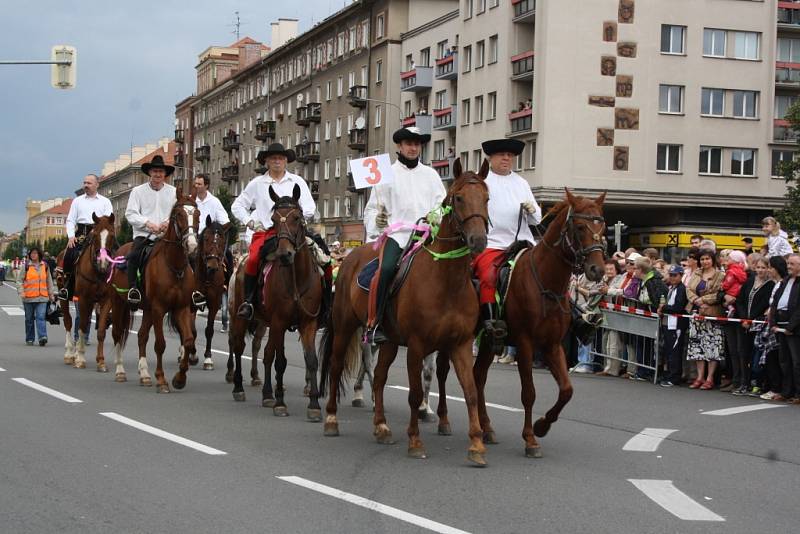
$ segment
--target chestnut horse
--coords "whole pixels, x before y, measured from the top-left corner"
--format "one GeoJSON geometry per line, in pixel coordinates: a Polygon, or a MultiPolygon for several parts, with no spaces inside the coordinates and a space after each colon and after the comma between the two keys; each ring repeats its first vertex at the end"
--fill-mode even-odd
{"type": "MultiPolygon", "coordinates": [[[[306,367],[306,382],[309,386],[309,402],[306,414],[307,420],[314,422],[321,421],[321,410],[318,399],[317,376],[318,362],[315,344],[318,317],[321,309],[322,289],[322,278],[306,237],[306,225],[299,202],[300,188],[295,184],[292,197],[279,197],[270,186],[269,192],[274,204],[272,218],[273,226],[277,231],[277,244],[276,259],[264,268],[270,270],[261,297],[254,311],[254,327],[269,326],[269,333],[263,361],[265,374],[262,391],[262,407],[272,407],[275,416],[287,416],[288,412],[284,399],[283,376],[288,363],[285,354],[284,338],[286,330],[295,325],[299,327],[300,338],[306,367]],[[276,385],[273,398],[271,371],[273,360],[275,365],[276,385]]],[[[246,398],[242,384],[241,355],[244,350],[249,321],[232,313],[229,334],[229,344],[234,356],[233,396],[236,401],[242,401],[246,398]]],[[[242,281],[244,266],[242,261],[237,276],[235,296],[229,309],[237,310],[243,299],[242,281]]]]}
{"type": "MultiPolygon", "coordinates": [[[[418,412],[422,398],[421,371],[424,357],[435,350],[452,361],[465,396],[470,422],[468,459],[478,465],[486,465],[485,452],[477,409],[477,393],[471,369],[472,359],[471,345],[479,314],[478,298],[471,282],[470,253],[480,253],[487,244],[488,212],[488,189],[484,181],[488,171],[488,162],[484,163],[479,174],[462,171],[460,159],[456,159],[454,166],[455,179],[442,204],[443,215],[438,233],[417,255],[404,284],[387,307],[383,322],[384,331],[390,340],[380,346],[378,363],[374,373],[374,393],[375,399],[374,434],[379,443],[392,443],[391,431],[386,422],[383,397],[389,367],[396,356],[398,346],[407,345],[407,368],[410,391],[408,397],[411,413],[408,429],[408,455],[414,458],[426,458],[426,453],[419,435],[418,412]]],[[[362,360],[359,334],[367,320],[368,294],[357,286],[357,276],[363,267],[378,255],[370,243],[350,252],[339,269],[332,313],[323,336],[321,390],[327,384],[329,393],[324,430],[326,436],[338,436],[337,406],[339,394],[343,393],[345,367],[348,375],[355,374],[362,360]]]]}
{"type": "Polygon", "coordinates": [[[157,240],[144,269],[144,298],[142,302],[143,316],[138,335],[140,385],[150,385],[151,381],[147,364],[146,349],[151,325],[155,333],[157,393],[169,393],[170,389],[164,377],[162,358],[166,344],[164,334],[164,317],[168,314],[170,326],[179,333],[181,344],[181,359],[179,369],[172,381],[173,388],[181,389],[185,388],[189,354],[194,343],[191,293],[195,290],[195,276],[188,259],[197,249],[198,211],[195,202],[176,190],[177,200],[171,211],[165,234],[157,240]]]}

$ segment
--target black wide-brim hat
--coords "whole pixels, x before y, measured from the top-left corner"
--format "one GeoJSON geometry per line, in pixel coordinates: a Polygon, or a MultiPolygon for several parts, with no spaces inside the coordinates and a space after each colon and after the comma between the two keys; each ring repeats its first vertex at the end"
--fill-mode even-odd
{"type": "Polygon", "coordinates": [[[291,149],[286,149],[281,143],[273,143],[268,146],[266,150],[261,150],[257,155],[257,160],[260,164],[264,165],[267,158],[273,155],[281,155],[287,157],[287,163],[293,163],[296,159],[295,152],[291,149]]]}
{"type": "Polygon", "coordinates": [[[508,152],[517,155],[521,154],[525,147],[525,143],[519,140],[503,138],[501,139],[489,140],[482,143],[483,152],[488,156],[501,152],[508,152]]]}
{"type": "Polygon", "coordinates": [[[162,155],[157,155],[148,163],[144,163],[141,168],[143,173],[149,175],[150,170],[156,168],[160,168],[165,170],[166,176],[172,175],[176,167],[169,165],[165,165],[162,155]]]}
{"type": "Polygon", "coordinates": [[[425,134],[417,127],[413,126],[411,127],[405,127],[398,130],[393,134],[393,142],[397,144],[405,140],[418,140],[420,143],[425,144],[429,142],[431,138],[431,134],[425,134]]]}

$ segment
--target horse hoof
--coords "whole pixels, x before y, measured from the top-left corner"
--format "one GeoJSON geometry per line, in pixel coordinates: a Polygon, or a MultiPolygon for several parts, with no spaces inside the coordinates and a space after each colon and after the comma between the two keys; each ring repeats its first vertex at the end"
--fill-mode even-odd
{"type": "Polygon", "coordinates": [[[140,386],[144,386],[148,387],[152,386],[152,381],[151,377],[140,377],[139,384],[140,382],[140,386]]]}
{"type": "Polygon", "coordinates": [[[551,424],[543,418],[539,418],[535,423],[533,428],[535,437],[542,437],[546,436],[550,428],[551,424]]]}
{"type": "Polygon", "coordinates": [[[280,405],[282,406],[274,406],[273,408],[273,412],[274,416],[279,417],[286,417],[289,415],[288,410],[286,406],[280,405]]]}
{"type": "Polygon", "coordinates": [[[175,389],[180,390],[184,388],[186,384],[186,380],[178,380],[175,376],[172,381],[172,385],[175,389]]]}
{"type": "Polygon", "coordinates": [[[306,420],[309,422],[317,423],[322,421],[321,409],[307,409],[307,413],[306,420]]]}
{"type": "Polygon", "coordinates": [[[468,453],[468,459],[474,466],[479,467],[485,467],[488,465],[485,457],[485,453],[471,450],[468,453]]]}
{"type": "Polygon", "coordinates": [[[189,359],[189,364],[192,366],[196,366],[199,362],[199,358],[190,356],[189,359]]]}
{"type": "Polygon", "coordinates": [[[157,389],[157,393],[162,394],[170,393],[169,385],[165,384],[160,384],[157,389]]]}
{"type": "Polygon", "coordinates": [[[525,453],[526,457],[531,458],[542,458],[543,454],[540,446],[535,446],[537,447],[526,447],[525,449],[525,453]]]}
{"type": "Polygon", "coordinates": [[[214,370],[214,364],[212,363],[204,363],[202,367],[203,370],[214,370]]]}
{"type": "Polygon", "coordinates": [[[310,387],[307,385],[306,385],[303,390],[303,395],[304,397],[308,397],[310,394],[310,387]]]}
{"type": "Polygon", "coordinates": [[[275,407],[276,402],[274,398],[265,398],[267,399],[262,399],[262,407],[267,408],[271,408],[275,407]]]}
{"type": "Polygon", "coordinates": [[[233,397],[236,402],[244,402],[246,399],[244,390],[239,392],[233,392],[233,397]]]}
{"type": "Polygon", "coordinates": [[[496,435],[494,431],[490,431],[488,432],[484,432],[483,435],[483,442],[487,444],[498,444],[499,442],[496,437],[496,435]]]}
{"type": "Polygon", "coordinates": [[[251,379],[251,386],[254,387],[261,386],[263,385],[263,381],[259,378],[255,378],[251,379]]]}
{"type": "Polygon", "coordinates": [[[227,383],[232,383],[233,381],[233,373],[231,372],[229,372],[225,374],[225,379],[227,383]]]}
{"type": "Polygon", "coordinates": [[[382,431],[376,431],[374,434],[377,443],[384,445],[391,445],[395,443],[393,439],[392,433],[389,429],[382,431]]]}
{"type": "Polygon", "coordinates": [[[427,455],[424,447],[408,447],[408,457],[415,459],[426,459],[427,455]]]}
{"type": "Polygon", "coordinates": [[[427,422],[431,420],[431,419],[430,415],[428,411],[423,409],[419,409],[421,410],[418,410],[418,418],[420,421],[427,422]]]}
{"type": "Polygon", "coordinates": [[[127,377],[125,373],[116,373],[115,376],[115,382],[122,383],[127,381],[127,377]]]}
{"type": "Polygon", "coordinates": [[[73,356],[65,356],[64,359],[64,364],[67,365],[73,365],[75,361],[75,357],[73,356]]]}
{"type": "Polygon", "coordinates": [[[363,399],[353,399],[351,403],[352,406],[360,408],[365,406],[363,399]]]}
{"type": "Polygon", "coordinates": [[[73,366],[74,368],[79,369],[85,369],[86,367],[86,366],[85,362],[76,362],[73,366]]]}
{"type": "Polygon", "coordinates": [[[448,436],[452,435],[452,432],[451,427],[449,423],[443,423],[445,424],[440,424],[438,425],[438,429],[437,431],[439,435],[444,436],[448,436]]]}
{"type": "Polygon", "coordinates": [[[108,371],[108,370],[105,364],[100,364],[102,365],[98,365],[97,370],[98,373],[107,373],[108,371]]]}
{"type": "Polygon", "coordinates": [[[335,437],[339,435],[338,423],[324,423],[324,436],[329,437],[335,437]]]}

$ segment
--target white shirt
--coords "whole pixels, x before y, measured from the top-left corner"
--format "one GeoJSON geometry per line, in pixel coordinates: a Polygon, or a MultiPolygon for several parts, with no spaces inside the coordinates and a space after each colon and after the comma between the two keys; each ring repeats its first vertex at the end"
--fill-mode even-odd
{"type": "Polygon", "coordinates": [[[487,248],[494,249],[505,249],[513,243],[519,222],[520,205],[525,202],[532,202],[535,208],[535,213],[527,216],[526,220],[520,226],[518,240],[525,241],[535,244],[534,238],[528,225],[538,224],[541,220],[541,209],[535,199],[528,182],[516,173],[512,172],[508,175],[503,176],[490,171],[485,180],[489,190],[489,200],[488,209],[490,224],[488,235],[487,248]]]}
{"type": "Polygon", "coordinates": [[[223,225],[230,222],[228,215],[219,199],[207,191],[206,196],[203,200],[198,196],[195,200],[200,215],[198,232],[202,233],[206,225],[207,216],[210,216],[212,223],[216,222],[223,225]]]}
{"type": "Polygon", "coordinates": [[[795,282],[795,278],[789,277],[786,281],[785,288],[776,306],[778,310],[787,310],[792,289],[795,282]]]}
{"type": "Polygon", "coordinates": [[[83,194],[74,199],[71,205],[66,221],[66,227],[67,237],[71,238],[75,237],[76,224],[86,224],[93,225],[94,221],[91,215],[95,214],[99,217],[112,215],[113,210],[112,205],[109,199],[99,194],[92,197],[83,194]]]}
{"type": "Polygon", "coordinates": [[[767,258],[778,256],[785,256],[794,252],[787,238],[787,234],[782,229],[778,235],[770,235],[767,240],[768,248],[767,258]]]}
{"type": "MultiPolygon", "coordinates": [[[[376,227],[376,218],[380,210],[378,206],[384,206],[388,214],[388,225],[400,222],[414,224],[420,218],[425,216],[433,209],[440,205],[446,196],[446,191],[439,175],[432,168],[420,163],[414,169],[410,169],[397,160],[392,166],[394,181],[388,184],[380,184],[374,187],[364,211],[364,223],[368,240],[374,241],[383,232],[376,227]]],[[[411,237],[412,230],[398,230],[390,235],[402,249],[411,237]]]]}
{"type": "Polygon", "coordinates": [[[306,182],[299,176],[286,171],[283,177],[279,180],[275,180],[267,174],[254,177],[232,204],[231,209],[234,216],[241,222],[246,225],[251,221],[262,224],[265,230],[271,228],[273,224],[271,219],[274,203],[268,194],[270,185],[279,197],[292,196],[294,185],[300,186],[300,196],[299,201],[305,220],[313,219],[316,209],[316,205],[306,182]]]}
{"type": "Polygon", "coordinates": [[[176,188],[170,184],[164,183],[161,189],[157,191],[152,188],[149,181],[132,189],[128,201],[125,215],[133,230],[133,238],[149,236],[150,240],[155,240],[157,236],[150,233],[146,226],[148,221],[158,224],[168,220],[172,209],[176,202],[176,188]]]}

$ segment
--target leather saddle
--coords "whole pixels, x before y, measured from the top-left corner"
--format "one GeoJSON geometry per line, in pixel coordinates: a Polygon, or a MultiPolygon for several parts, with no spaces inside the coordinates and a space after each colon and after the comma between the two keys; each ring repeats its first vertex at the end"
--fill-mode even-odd
{"type": "Polygon", "coordinates": [[[497,295],[499,295],[500,303],[500,307],[502,310],[510,285],[511,279],[516,262],[522,254],[530,248],[532,248],[532,244],[526,241],[516,241],[506,249],[498,268],[496,288],[497,295]]]}

